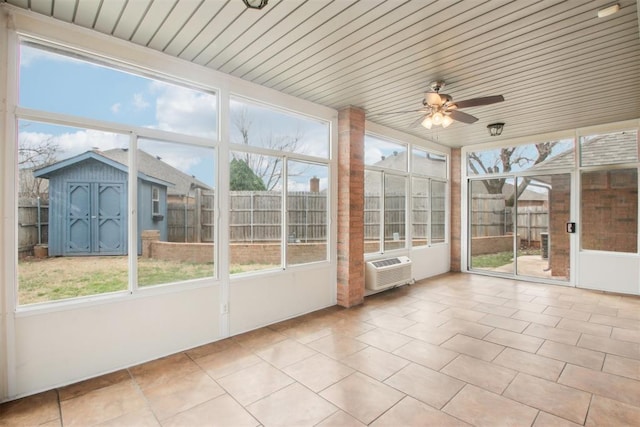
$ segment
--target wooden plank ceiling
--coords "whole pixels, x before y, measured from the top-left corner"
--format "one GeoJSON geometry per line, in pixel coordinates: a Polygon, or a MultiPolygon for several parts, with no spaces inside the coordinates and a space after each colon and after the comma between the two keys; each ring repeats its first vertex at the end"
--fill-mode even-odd
{"type": "Polygon", "coordinates": [[[333,108],[353,105],[365,108],[369,120],[453,147],[593,125],[640,118],[640,49],[638,0],[619,0],[621,11],[607,18],[596,18],[597,11],[613,2],[604,0],[457,0],[271,0],[263,10],[247,10],[241,0],[0,0],[39,13],[95,30],[333,108]],[[503,94],[506,102],[463,110],[480,118],[474,125],[456,122],[447,129],[412,126],[419,114],[380,115],[387,112],[419,109],[430,82],[443,79],[447,84],[444,91],[458,101],[474,97],[503,94]],[[502,137],[490,137],[485,126],[498,121],[507,123],[502,137]]]}

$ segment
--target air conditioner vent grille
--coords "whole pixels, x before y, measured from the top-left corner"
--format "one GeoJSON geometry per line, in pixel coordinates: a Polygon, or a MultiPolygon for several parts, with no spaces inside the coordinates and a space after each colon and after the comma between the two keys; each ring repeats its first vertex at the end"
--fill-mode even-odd
{"type": "Polygon", "coordinates": [[[397,258],[389,258],[391,259],[387,259],[378,261],[373,261],[372,264],[376,267],[378,268],[396,264],[400,264],[402,262],[397,258]]]}
{"type": "Polygon", "coordinates": [[[409,283],[412,281],[412,275],[411,260],[405,256],[391,258],[380,260],[370,261],[366,263],[365,280],[365,285],[367,289],[374,290],[380,290],[409,283]]]}

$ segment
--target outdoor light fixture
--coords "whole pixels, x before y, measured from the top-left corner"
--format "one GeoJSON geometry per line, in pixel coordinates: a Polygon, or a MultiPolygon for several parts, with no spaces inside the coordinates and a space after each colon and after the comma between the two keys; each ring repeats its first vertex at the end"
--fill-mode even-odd
{"type": "Polygon", "coordinates": [[[247,8],[254,9],[260,9],[264,8],[267,4],[269,0],[243,0],[243,1],[247,8]]]}
{"type": "Polygon", "coordinates": [[[488,129],[491,136],[497,136],[501,135],[504,127],[505,123],[492,123],[487,126],[488,129]]]}
{"type": "Polygon", "coordinates": [[[448,127],[453,121],[450,116],[441,112],[437,110],[426,116],[422,122],[422,126],[430,130],[433,125],[441,126],[444,128],[448,127]]]}
{"type": "Polygon", "coordinates": [[[619,11],[620,9],[620,5],[616,3],[608,7],[599,10],[597,13],[598,18],[601,18],[609,16],[619,11]]]}

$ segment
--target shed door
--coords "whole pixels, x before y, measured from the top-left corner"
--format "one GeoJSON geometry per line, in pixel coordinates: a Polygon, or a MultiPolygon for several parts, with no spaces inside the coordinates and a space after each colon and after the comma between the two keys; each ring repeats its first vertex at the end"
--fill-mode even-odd
{"type": "Polygon", "coordinates": [[[68,183],[68,199],[65,247],[65,254],[74,255],[125,255],[127,247],[126,243],[125,200],[126,195],[124,183],[68,183]]]}

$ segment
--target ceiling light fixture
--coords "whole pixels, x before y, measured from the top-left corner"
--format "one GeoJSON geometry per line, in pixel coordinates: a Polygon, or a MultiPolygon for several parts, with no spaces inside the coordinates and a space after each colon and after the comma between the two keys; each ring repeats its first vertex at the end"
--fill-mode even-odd
{"type": "Polygon", "coordinates": [[[620,5],[616,3],[612,5],[605,8],[599,10],[597,13],[598,18],[603,18],[611,15],[614,14],[620,10],[620,5]]]}
{"type": "Polygon", "coordinates": [[[453,120],[447,113],[443,113],[439,108],[437,109],[433,109],[431,113],[425,116],[424,120],[420,124],[427,129],[431,129],[432,125],[441,126],[445,128],[452,124],[453,120]]]}
{"type": "Polygon", "coordinates": [[[258,9],[258,10],[263,8],[267,5],[268,1],[269,0],[243,0],[243,1],[247,8],[254,9],[258,9]]]}
{"type": "Polygon", "coordinates": [[[250,9],[261,9],[266,6],[269,1],[270,0],[242,0],[245,5],[250,9]]]}
{"type": "Polygon", "coordinates": [[[500,136],[502,133],[505,123],[492,123],[487,126],[488,129],[491,136],[500,136]]]}

